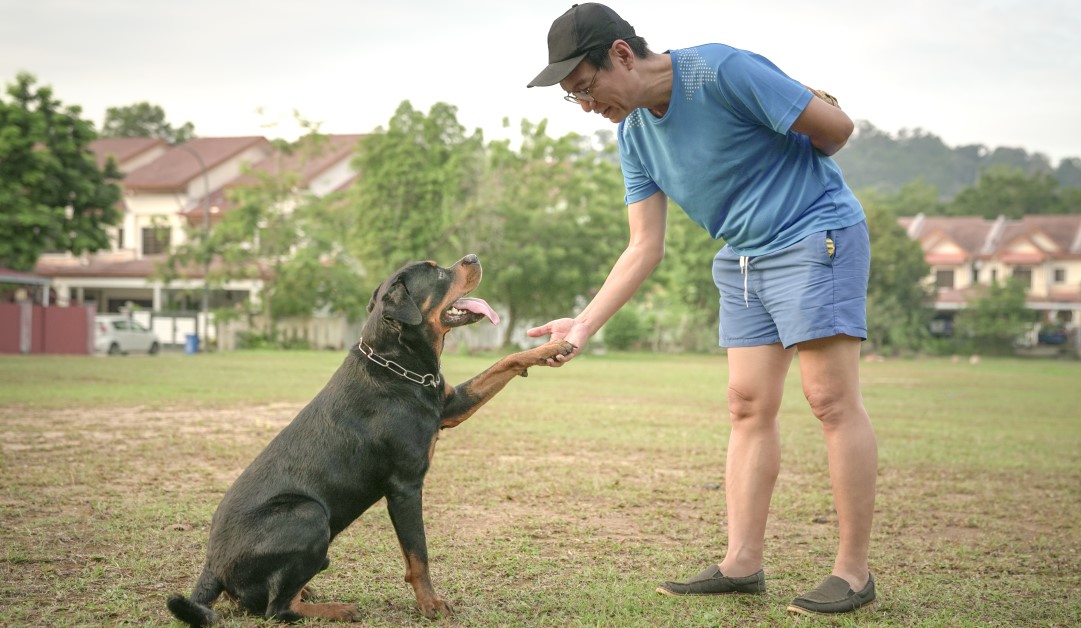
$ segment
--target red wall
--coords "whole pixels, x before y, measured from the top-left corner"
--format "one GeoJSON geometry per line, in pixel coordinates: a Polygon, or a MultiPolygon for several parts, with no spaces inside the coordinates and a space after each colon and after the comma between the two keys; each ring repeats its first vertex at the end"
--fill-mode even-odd
{"type": "Polygon", "coordinates": [[[93,352],[93,319],[96,312],[96,306],[45,307],[38,305],[27,307],[21,304],[0,304],[0,353],[20,353],[21,335],[28,328],[23,323],[23,316],[30,318],[29,339],[30,354],[89,354],[93,352]]]}
{"type": "Polygon", "coordinates": [[[15,303],[0,303],[0,354],[20,353],[20,342],[22,310],[22,305],[15,303]]]}

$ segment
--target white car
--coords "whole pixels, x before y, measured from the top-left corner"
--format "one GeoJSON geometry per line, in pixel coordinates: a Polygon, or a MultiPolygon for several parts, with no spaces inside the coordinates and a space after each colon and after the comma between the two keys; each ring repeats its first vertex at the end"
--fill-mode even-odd
{"type": "Polygon", "coordinates": [[[145,352],[155,356],[160,350],[160,341],[156,334],[139,323],[123,315],[115,314],[108,314],[95,316],[95,348],[97,352],[106,353],[113,355],[134,352],[145,352]]]}

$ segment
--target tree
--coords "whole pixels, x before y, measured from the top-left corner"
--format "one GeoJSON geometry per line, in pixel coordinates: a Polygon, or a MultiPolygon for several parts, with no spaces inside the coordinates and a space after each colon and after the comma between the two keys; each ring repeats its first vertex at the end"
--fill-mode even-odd
{"type": "Polygon", "coordinates": [[[406,262],[425,259],[446,263],[458,259],[464,252],[460,242],[475,226],[460,219],[463,208],[474,193],[480,170],[483,166],[483,137],[479,130],[468,136],[456,118],[456,107],[436,102],[426,116],[403,101],[387,127],[367,136],[361,145],[353,164],[360,176],[349,192],[349,200],[359,218],[346,242],[347,251],[360,261],[374,284],[406,262]]]}
{"type": "Polygon", "coordinates": [[[927,184],[920,178],[901,187],[895,195],[886,196],[869,191],[860,194],[861,198],[865,198],[870,202],[881,205],[882,209],[887,210],[895,216],[913,216],[919,213],[927,215],[941,215],[944,210],[937,188],[927,184]]]}
{"type": "Polygon", "coordinates": [[[234,207],[227,211],[207,234],[200,228],[190,229],[186,243],[174,249],[160,271],[161,277],[168,281],[185,274],[189,268],[208,266],[207,281],[217,287],[230,280],[258,278],[264,282],[260,309],[249,314],[261,313],[269,322],[271,340],[276,337],[276,323],[285,316],[305,316],[322,309],[351,316],[359,315],[367,301],[356,279],[357,264],[345,255],[340,243],[349,223],[349,212],[343,207],[340,196],[318,198],[298,190],[304,165],[322,154],[326,147],[326,137],[305,122],[310,131],[294,143],[275,141],[279,167],[248,173],[252,182],[229,189],[227,195],[234,207]]]}
{"type": "Polygon", "coordinates": [[[643,287],[648,299],[647,307],[653,312],[654,331],[653,348],[657,350],[674,347],[684,350],[704,350],[717,347],[718,301],[719,293],[712,276],[712,259],[725,243],[714,239],[703,228],[689,219],[675,203],[670,202],[664,259],[654,274],[643,287]]]}
{"type": "Polygon", "coordinates": [[[901,130],[894,137],[865,121],[858,121],[855,133],[844,150],[835,157],[852,189],[873,189],[885,193],[891,193],[920,178],[940,191],[943,200],[951,199],[963,190],[976,184],[983,172],[993,168],[1016,169],[1028,175],[1050,174],[1056,177],[1061,185],[1067,188],[1081,186],[1081,162],[1076,157],[1063,159],[1057,168],[1052,168],[1049,158],[1042,153],[1030,153],[1020,148],[999,147],[994,149],[978,144],[949,147],[937,136],[922,130],[901,130]]]}
{"type": "Polygon", "coordinates": [[[363,316],[374,284],[370,286],[363,285],[361,265],[343,248],[343,234],[347,234],[355,220],[353,209],[344,193],[337,192],[322,198],[311,196],[293,210],[292,215],[296,232],[301,235],[292,249],[292,254],[277,266],[275,280],[269,287],[266,296],[273,311],[279,316],[307,316],[313,312],[322,310],[345,315],[348,319],[355,320],[363,316]]]}
{"type": "Polygon", "coordinates": [[[1073,157],[1061,160],[1055,172],[1055,176],[1063,187],[1068,189],[1081,188],[1081,158],[1073,157]]]}
{"type": "Polygon", "coordinates": [[[77,106],[63,107],[48,86],[35,87],[36,78],[27,73],[19,73],[15,83],[7,86],[8,99],[0,99],[0,209],[0,265],[18,270],[31,270],[43,251],[92,252],[110,246],[105,227],[116,223],[121,218],[117,205],[122,193],[114,181],[121,177],[113,161],[108,161],[102,171],[87,146],[96,136],[91,123],[80,118],[81,109],[77,106]]]}
{"type": "Polygon", "coordinates": [[[559,138],[547,137],[545,123],[534,125],[523,120],[521,127],[522,140],[517,151],[511,150],[509,142],[492,142],[488,147],[489,161],[476,194],[463,217],[463,228],[458,232],[461,244],[479,254],[488,271],[482,285],[485,297],[503,306],[504,329],[511,332],[518,320],[539,321],[568,315],[589,292],[599,287],[628,238],[621,173],[611,158],[612,144],[597,152],[589,139],[573,133],[559,138]]]}
{"type": "Polygon", "coordinates": [[[981,216],[992,219],[1000,215],[1016,219],[1028,214],[1051,214],[1062,213],[1064,209],[1058,187],[1058,182],[1052,174],[1045,172],[1027,174],[1020,169],[997,166],[984,171],[975,186],[963,190],[946,207],[946,214],[958,216],[981,216]]]}
{"type": "MultiPolygon", "coordinates": [[[[929,288],[922,283],[930,271],[918,242],[909,238],[905,232],[897,223],[894,206],[911,207],[910,203],[898,197],[886,198],[869,191],[862,191],[859,196],[867,217],[871,249],[871,262],[867,300],[868,341],[877,353],[894,354],[920,350],[929,337],[928,326],[930,311],[927,306],[932,296],[929,288]]],[[[927,194],[927,188],[905,188],[918,199],[927,194]]]]}
{"type": "Polygon", "coordinates": [[[992,354],[1009,354],[1012,350],[1013,342],[1029,328],[1033,321],[1034,312],[1025,307],[1025,288],[1019,283],[1012,280],[1004,284],[996,282],[980,296],[969,301],[964,309],[960,310],[954,320],[954,337],[962,350],[992,354]]]}
{"type": "Polygon", "coordinates": [[[146,137],[161,138],[172,144],[185,142],[194,136],[194,125],[188,121],[175,130],[166,120],[165,111],[159,106],[144,101],[123,107],[110,107],[106,111],[101,133],[101,137],[146,137]]]}

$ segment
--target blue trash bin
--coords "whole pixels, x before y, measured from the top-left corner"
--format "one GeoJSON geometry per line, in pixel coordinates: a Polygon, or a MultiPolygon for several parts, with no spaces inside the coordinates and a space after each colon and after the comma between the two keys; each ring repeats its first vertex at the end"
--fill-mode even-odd
{"type": "Polygon", "coordinates": [[[199,339],[197,334],[186,334],[185,339],[185,354],[191,355],[199,352],[199,339]]]}

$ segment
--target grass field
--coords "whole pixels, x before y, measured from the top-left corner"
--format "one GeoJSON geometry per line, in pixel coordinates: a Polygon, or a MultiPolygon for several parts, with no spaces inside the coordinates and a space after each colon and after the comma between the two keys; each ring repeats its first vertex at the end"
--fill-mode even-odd
{"type": "MultiPolygon", "coordinates": [[[[583,355],[562,370],[535,368],[460,427],[443,433],[426,485],[425,510],[434,585],[458,610],[435,623],[445,626],[711,626],[726,625],[1081,626],[1081,362],[984,359],[979,365],[939,360],[864,363],[864,393],[880,442],[879,490],[871,559],[881,601],[873,608],[836,621],[787,617],[784,606],[829,573],[837,538],[821,435],[800,394],[798,369],[792,368],[782,412],[783,462],[767,535],[767,595],[685,600],[654,594],[658,581],[688,577],[724,555],[723,467],[727,432],[724,356],[583,355]]],[[[343,358],[342,353],[240,353],[113,358],[0,357],[0,624],[14,626],[171,625],[163,600],[172,592],[188,593],[202,564],[210,518],[223,492],[252,458],[324,383],[343,358]]],[[[358,604],[370,626],[428,625],[416,608],[385,507],[377,503],[331,546],[331,568],[312,581],[322,598],[358,604]]],[[[493,357],[447,355],[443,370],[454,383],[484,369],[493,357]]],[[[264,625],[221,600],[223,626],[264,625]]]]}

